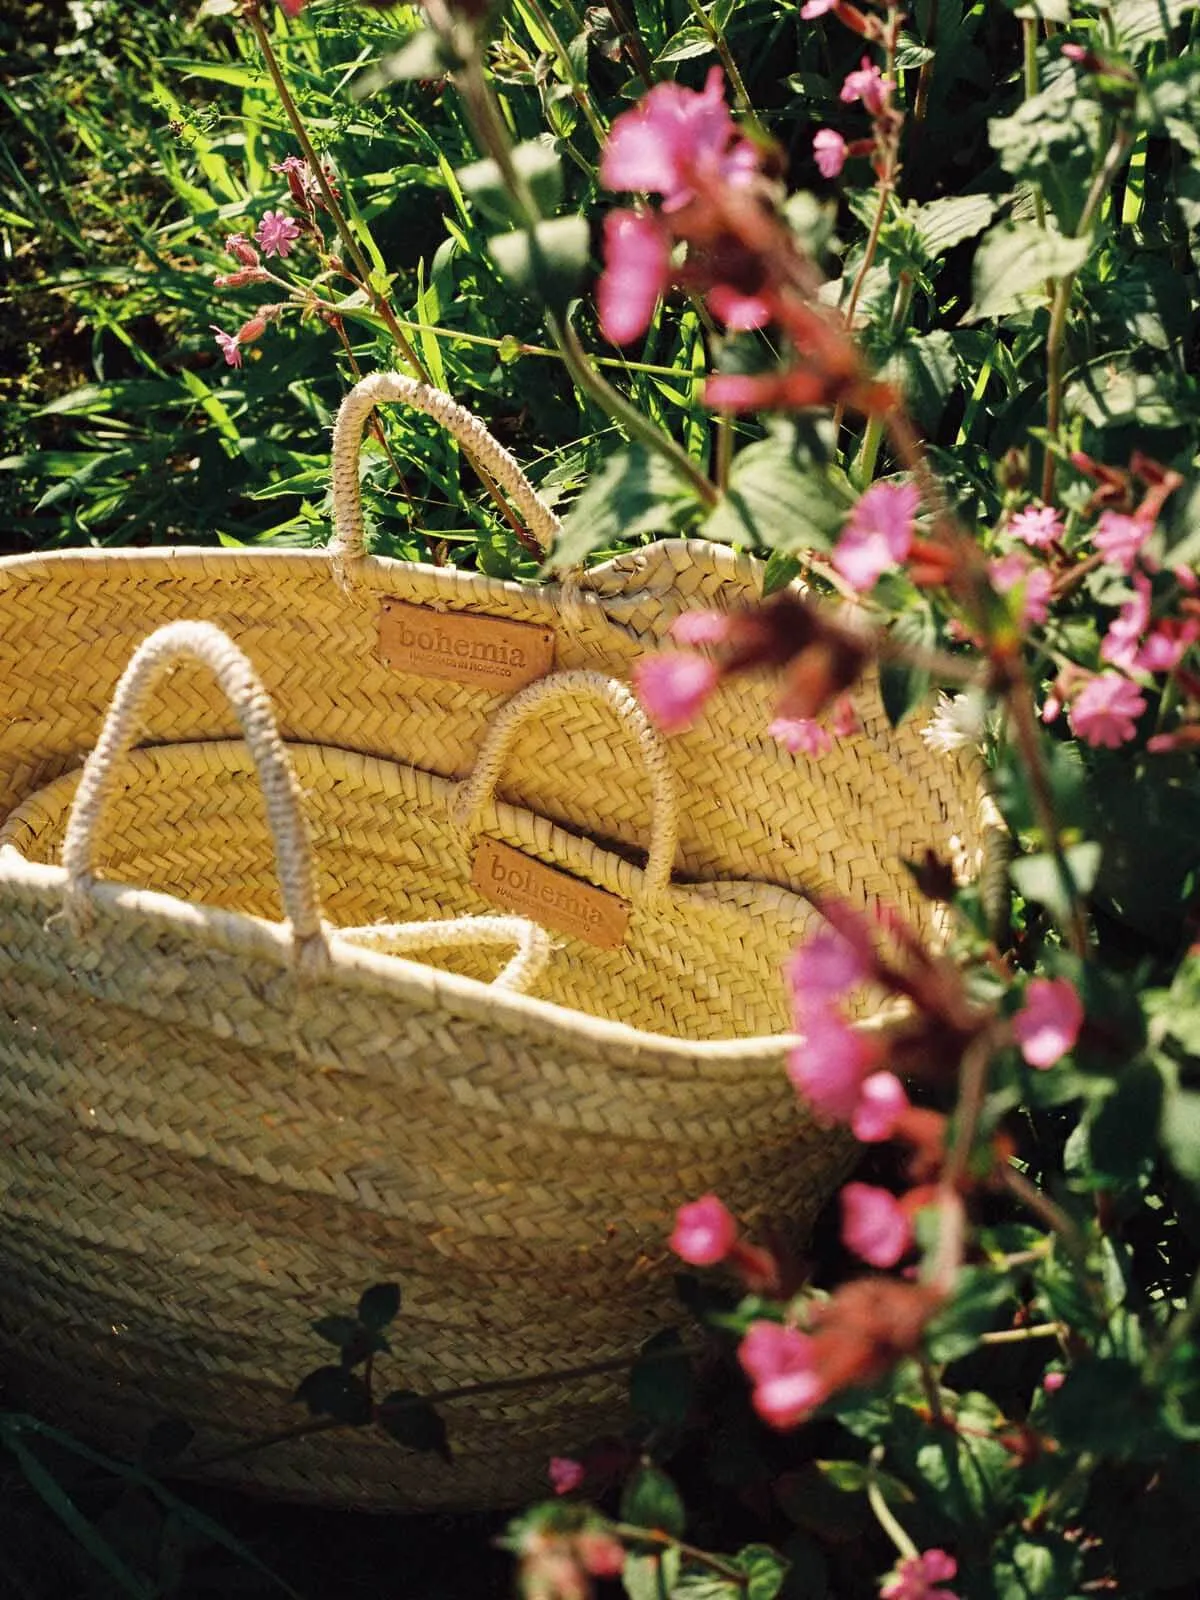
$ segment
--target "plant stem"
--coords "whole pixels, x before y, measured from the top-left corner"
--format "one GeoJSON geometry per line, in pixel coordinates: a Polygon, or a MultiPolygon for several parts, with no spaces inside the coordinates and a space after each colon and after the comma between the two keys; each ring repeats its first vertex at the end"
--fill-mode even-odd
{"type": "MultiPolygon", "coordinates": [[[[1065,332],[1071,294],[1076,276],[1076,271],[1069,271],[1059,279],[1055,292],[1047,337],[1047,440],[1040,497],[1045,504],[1051,504],[1054,495],[1056,471],[1056,451],[1060,426],[1065,332]]],[[[1104,159],[1094,175],[1074,237],[1082,237],[1091,230],[1105,196],[1132,143],[1132,133],[1122,124],[1113,136],[1104,159]]]]}
{"type": "MultiPolygon", "coordinates": [[[[858,460],[855,467],[855,476],[859,487],[864,488],[870,483],[874,475],[879,450],[885,431],[885,421],[880,413],[873,413],[868,420],[858,460]]],[[[890,328],[893,338],[898,338],[906,326],[914,289],[914,280],[910,273],[902,272],[898,282],[892,311],[890,328]]]]}
{"type": "Polygon", "coordinates": [[[1040,1338],[1059,1337],[1067,1331],[1063,1324],[1055,1322],[1030,1327],[996,1331],[980,1334],[979,1343],[986,1345],[996,1345],[1018,1343],[1040,1338]]]}
{"type": "Polygon", "coordinates": [[[745,112],[752,112],[753,108],[737,65],[724,35],[715,25],[703,7],[701,0],[688,0],[689,6],[720,57],[731,83],[738,108],[745,112]]]}
{"type": "Polygon", "coordinates": [[[607,136],[607,129],[599,117],[591,101],[587,85],[579,78],[567,49],[549,17],[537,0],[523,0],[550,44],[557,58],[565,80],[571,89],[572,96],[594,137],[598,146],[602,148],[607,136]]]}
{"type": "Polygon", "coordinates": [[[635,70],[647,89],[653,88],[655,80],[653,63],[639,32],[630,19],[621,0],[606,0],[606,7],[612,18],[618,34],[628,51],[635,70]]]}
{"type": "Polygon", "coordinates": [[[257,40],[274,87],[310,170],[321,191],[323,201],[341,239],[356,268],[364,290],[370,297],[402,355],[424,383],[430,382],[429,374],[400,327],[386,297],[372,285],[372,270],[347,221],[301,119],[294,99],[284,77],[258,8],[257,0],[251,0],[244,11],[257,40]]]}
{"type": "Polygon", "coordinates": [[[717,414],[716,423],[715,479],[717,489],[722,495],[727,491],[733,454],[734,431],[733,416],[728,412],[723,411],[717,414]]]}
{"type": "MultiPolygon", "coordinates": [[[[1037,36],[1036,31],[1036,17],[1024,17],[1021,22],[1023,38],[1024,91],[1026,102],[1040,93],[1040,82],[1036,51],[1037,36]]],[[[1038,227],[1044,230],[1046,225],[1045,201],[1040,184],[1035,182],[1033,186],[1036,219],[1038,227]]]]}
{"type": "Polygon", "coordinates": [[[1020,1203],[1037,1216],[1059,1237],[1077,1265],[1082,1267],[1086,1261],[1087,1249],[1084,1237],[1075,1223],[1047,1194],[1016,1168],[1006,1164],[1000,1171],[999,1180],[1020,1203]]]}
{"type": "Polygon", "coordinates": [[[609,1532],[626,1541],[648,1544],[665,1549],[675,1549],[684,1557],[696,1564],[701,1565],[743,1588],[749,1585],[749,1574],[739,1567],[692,1545],[683,1542],[659,1529],[645,1528],[632,1524],[614,1522],[609,1525],[609,1532]]]}
{"type": "Polygon", "coordinates": [[[902,1558],[916,1559],[919,1553],[916,1546],[887,1506],[878,1482],[878,1468],[884,1457],[884,1446],[878,1443],[871,1452],[867,1469],[866,1492],[870,1506],[879,1524],[888,1535],[902,1558]]]}
{"type": "Polygon", "coordinates": [[[561,350],[565,364],[576,384],[610,415],[626,433],[656,451],[684,478],[707,505],[714,505],[718,498],[717,489],[673,437],[647,419],[591,366],[570,323],[565,320],[561,324],[548,312],[547,321],[561,350]]]}

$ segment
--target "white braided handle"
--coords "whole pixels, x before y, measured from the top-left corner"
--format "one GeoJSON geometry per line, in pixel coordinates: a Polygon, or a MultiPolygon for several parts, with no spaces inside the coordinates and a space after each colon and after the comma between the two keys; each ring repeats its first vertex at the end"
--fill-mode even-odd
{"type": "Polygon", "coordinates": [[[469,842],[479,830],[482,810],[495,795],[496,785],[517,733],[526,721],[563,701],[596,700],[614,712],[623,727],[634,736],[651,786],[653,805],[650,843],[643,882],[643,897],[650,900],[663,892],[670,882],[676,852],[679,820],[675,782],[665,743],[648,719],[632,691],[620,681],[592,671],[572,670],[545,677],[522,689],[503,705],[488,731],[471,773],[455,787],[451,808],[452,819],[469,842]]]}
{"type": "Polygon", "coordinates": [[[388,954],[403,955],[430,948],[476,947],[491,945],[516,945],[516,952],[492,983],[491,987],[524,994],[543,972],[552,954],[554,946],[549,934],[530,919],[513,915],[465,915],[460,918],[391,924],[376,924],[336,930],[337,936],[362,947],[383,950],[388,954]]]}
{"type": "Polygon", "coordinates": [[[306,965],[321,964],[328,955],[309,836],[301,806],[300,791],[278,731],[271,701],[246,655],[218,628],[210,623],[179,621],[159,628],[138,646],[119,681],[96,744],[86,761],[69,813],[61,858],[66,875],[66,911],[76,926],[87,927],[91,914],[88,892],[94,879],[91,868],[94,841],[105,805],[117,782],[117,768],[137,738],[140,710],[157,680],[179,660],[189,658],[209,667],[235,711],[258,774],[274,844],[278,876],[297,960],[306,965]]]}
{"type": "Polygon", "coordinates": [[[345,396],[335,420],[332,451],[332,489],[334,536],[328,549],[337,569],[346,561],[361,558],[364,553],[364,525],[359,477],[359,454],[367,421],[374,407],[384,401],[403,401],[435,419],[456,438],[472,461],[482,465],[507,494],[523,518],[533,539],[547,553],[562,530],[558,517],[538,495],[514,458],[491,434],[480,419],[443,392],[400,373],[383,371],[362,379],[345,396]]]}

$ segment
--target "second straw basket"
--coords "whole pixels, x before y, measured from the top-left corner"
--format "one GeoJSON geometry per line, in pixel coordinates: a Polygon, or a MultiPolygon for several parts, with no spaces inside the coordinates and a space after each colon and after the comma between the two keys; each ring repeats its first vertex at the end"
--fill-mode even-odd
{"type": "MultiPolygon", "coordinates": [[[[514,465],[449,399],[388,374],[364,381],[345,402],[335,435],[335,553],[167,550],[68,553],[0,561],[0,813],[10,814],[0,875],[0,1189],[1,1343],[48,1405],[111,1440],[167,1411],[187,1413],[213,1449],[294,1421],[288,1389],[318,1359],[306,1326],[378,1279],[399,1278],[411,1302],[412,1343],[401,1382],[426,1391],[625,1355],[668,1314],[664,1241],[674,1204],[719,1185],[734,1205],[785,1205],[804,1224],[835,1180],[842,1153],[799,1116],[783,1076],[781,1028],[778,957],[804,926],[799,888],[890,898],[918,913],[902,863],[931,843],[969,863],[983,838],[974,773],[926,750],[913,729],[890,730],[871,682],[857,696],[864,731],[815,763],[791,756],[766,736],[771,686],[750,682],[722,692],[662,759],[680,795],[671,897],[752,920],[738,961],[729,942],[710,971],[694,938],[641,957],[647,979],[701,984],[700,1022],[655,1022],[624,977],[595,989],[600,954],[547,969],[545,999],[488,983],[501,962],[460,946],[433,971],[343,936],[332,941],[334,977],[301,986],[288,933],[253,919],[278,916],[266,827],[228,693],[192,651],[160,683],[101,828],[92,930],[60,920],[67,868],[56,865],[79,761],[92,747],[132,651],[156,625],[199,616],[217,624],[258,667],[303,789],[316,841],[315,897],[338,927],[482,916],[457,870],[421,885],[431,837],[448,863],[465,848],[448,781],[485,773],[497,725],[506,729],[495,780],[504,803],[482,800],[490,835],[627,900],[644,916],[646,879],[663,888],[664,845],[640,872],[629,863],[653,838],[644,742],[615,728],[610,697],[568,693],[543,714],[506,721],[501,707],[564,673],[621,680],[685,608],[750,603],[762,589],[759,564],[704,542],[667,541],[589,571],[575,593],[364,556],[356,457],[370,407],[393,397],[435,412],[486,463],[545,541],[557,525],[514,465]],[[249,1297],[253,1312],[233,1314],[214,1284],[249,1297]],[[117,973],[131,951],[146,963],[135,984],[117,973]],[[593,1186],[571,1200],[576,1170],[593,1186]]],[[[613,1407],[619,1379],[493,1395],[449,1420],[457,1466],[408,1458],[385,1438],[320,1436],[214,1466],[214,1474],[281,1493],[375,1505],[479,1505],[538,1493],[546,1456],[574,1445],[613,1407]]]]}

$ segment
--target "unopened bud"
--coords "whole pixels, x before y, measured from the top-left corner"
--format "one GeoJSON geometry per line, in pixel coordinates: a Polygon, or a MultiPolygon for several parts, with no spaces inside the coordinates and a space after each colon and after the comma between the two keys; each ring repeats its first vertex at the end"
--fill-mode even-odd
{"type": "Polygon", "coordinates": [[[260,257],[258,251],[243,234],[234,234],[227,237],[225,241],[226,251],[230,254],[244,267],[252,267],[260,265],[260,257]]]}
{"type": "Polygon", "coordinates": [[[266,281],[268,277],[267,271],[260,267],[245,267],[231,274],[218,275],[214,280],[214,286],[220,289],[231,288],[237,288],[266,281]]]}

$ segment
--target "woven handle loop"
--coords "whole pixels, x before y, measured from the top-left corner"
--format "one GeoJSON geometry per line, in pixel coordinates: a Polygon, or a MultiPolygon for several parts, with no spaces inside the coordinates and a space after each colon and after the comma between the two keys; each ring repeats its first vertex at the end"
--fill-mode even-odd
{"type": "Polygon", "coordinates": [[[369,375],[354,386],[344,398],[335,420],[332,451],[332,489],[334,536],[328,551],[337,568],[364,555],[364,524],[359,476],[359,454],[367,421],[373,409],[383,401],[403,401],[435,419],[456,438],[472,461],[481,466],[503,489],[524,520],[533,539],[543,551],[548,553],[561,531],[560,521],[548,505],[540,498],[512,455],[493,437],[479,418],[441,391],[397,372],[385,372],[369,375]]]}
{"type": "Polygon", "coordinates": [[[675,780],[663,739],[649,721],[632,691],[625,684],[596,672],[575,669],[548,676],[524,688],[504,704],[489,729],[471,773],[456,787],[451,816],[469,842],[479,830],[482,810],[493,797],[504,764],[519,730],[532,716],[542,714],[562,702],[597,701],[615,713],[622,727],[634,737],[650,782],[653,804],[651,834],[642,892],[647,900],[661,894],[670,882],[676,851],[679,820],[675,780]]]}
{"type": "Polygon", "coordinates": [[[465,915],[460,918],[390,924],[375,924],[337,930],[337,936],[356,945],[398,955],[431,948],[475,948],[492,945],[516,945],[516,952],[492,983],[492,987],[516,993],[525,993],[544,970],[553,951],[553,943],[548,933],[529,919],[513,915],[465,915]]]}
{"type": "Polygon", "coordinates": [[[77,926],[87,926],[91,912],[88,892],[93,881],[91,866],[95,839],[106,803],[118,783],[118,767],[137,737],[140,710],[154,685],[177,662],[188,657],[209,667],[236,713],[259,777],[273,840],[280,886],[298,961],[320,964],[329,955],[322,923],[311,845],[300,802],[300,792],[277,727],[270,699],[247,657],[220,629],[209,623],[179,621],[159,628],[138,646],[119,681],[96,744],[85,763],[68,818],[62,853],[66,879],[66,913],[77,926]]]}

